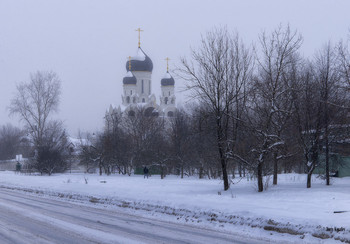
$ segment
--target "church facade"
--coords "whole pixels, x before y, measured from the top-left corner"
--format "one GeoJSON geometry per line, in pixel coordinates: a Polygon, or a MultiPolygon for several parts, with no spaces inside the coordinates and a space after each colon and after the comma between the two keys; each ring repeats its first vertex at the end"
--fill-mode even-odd
{"type": "Polygon", "coordinates": [[[152,93],[152,80],[153,62],[140,46],[140,40],[136,54],[133,56],[129,56],[129,59],[126,63],[126,74],[122,80],[123,91],[122,100],[122,104],[117,107],[110,105],[110,107],[106,113],[106,118],[115,113],[121,113],[125,116],[135,116],[137,110],[142,108],[146,116],[156,116],[173,117],[176,111],[175,80],[170,74],[168,68],[168,63],[167,66],[167,71],[162,79],[156,84],[161,86],[160,104],[157,103],[155,94],[152,93]]]}

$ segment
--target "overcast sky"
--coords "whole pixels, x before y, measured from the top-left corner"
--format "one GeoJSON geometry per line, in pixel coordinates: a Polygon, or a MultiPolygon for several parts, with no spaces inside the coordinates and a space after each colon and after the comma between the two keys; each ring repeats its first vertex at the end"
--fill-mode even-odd
{"type": "MultiPolygon", "coordinates": [[[[152,60],[154,65],[152,80],[153,91],[159,102],[160,88],[160,80],[166,71],[165,57],[170,57],[170,69],[178,63],[180,57],[188,55],[191,47],[198,46],[201,35],[216,26],[226,26],[230,30],[236,30],[248,44],[257,40],[257,36],[263,30],[270,30],[281,24],[290,24],[291,28],[299,30],[304,38],[302,50],[305,56],[310,56],[319,48],[329,40],[335,42],[348,37],[350,25],[350,0],[344,0],[229,0],[201,1],[189,0],[158,1],[105,0],[0,0],[0,126],[9,123],[19,126],[17,117],[9,117],[7,108],[19,82],[28,81],[30,73],[40,70],[51,70],[56,72],[62,80],[62,92],[59,116],[64,122],[71,134],[75,135],[79,131],[94,131],[102,129],[104,113],[111,103],[116,105],[121,104],[122,80],[126,73],[125,64],[129,55],[133,56],[136,52],[138,39],[136,29],[140,26],[144,31],[141,36],[141,46],[152,60]]],[[[181,80],[176,80],[177,88],[184,84],[181,80]]],[[[186,99],[181,94],[178,101],[186,99]]]]}

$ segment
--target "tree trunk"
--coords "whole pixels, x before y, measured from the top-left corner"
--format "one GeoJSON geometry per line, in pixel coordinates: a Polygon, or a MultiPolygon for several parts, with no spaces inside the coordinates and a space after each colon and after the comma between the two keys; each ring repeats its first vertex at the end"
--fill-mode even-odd
{"type": "Polygon", "coordinates": [[[232,177],[234,180],[235,176],[235,163],[233,163],[232,170],[232,177]]]}
{"type": "Polygon", "coordinates": [[[182,163],[181,168],[181,179],[183,179],[184,173],[184,167],[182,163]]]}
{"type": "Polygon", "coordinates": [[[222,156],[221,160],[222,172],[224,184],[224,189],[225,191],[229,189],[228,177],[226,165],[227,165],[225,160],[222,156]]]}
{"type": "Polygon", "coordinates": [[[203,177],[203,167],[201,166],[199,170],[199,179],[202,179],[203,177]]]}
{"type": "Polygon", "coordinates": [[[258,184],[258,192],[262,192],[263,190],[263,183],[262,168],[262,164],[260,163],[259,162],[257,170],[258,184]]]}
{"type": "Polygon", "coordinates": [[[216,171],[214,171],[212,167],[209,167],[209,171],[211,178],[216,179],[216,171]]]}
{"type": "Polygon", "coordinates": [[[289,171],[288,167],[286,162],[284,162],[284,167],[283,171],[284,173],[288,173],[289,171]]]}
{"type": "Polygon", "coordinates": [[[329,125],[328,104],[328,78],[325,82],[325,103],[324,101],[325,111],[324,115],[325,117],[325,144],[326,150],[325,154],[326,160],[326,185],[330,185],[329,165],[329,133],[328,129],[329,125]]]}
{"type": "Polygon", "coordinates": [[[229,189],[229,185],[227,171],[227,163],[226,156],[224,150],[225,147],[223,145],[224,143],[222,141],[224,137],[224,134],[220,118],[219,119],[220,113],[219,111],[217,114],[216,127],[217,125],[216,131],[217,129],[217,144],[219,152],[220,161],[222,172],[223,179],[224,183],[224,189],[225,191],[229,189]]]}
{"type": "Polygon", "coordinates": [[[326,149],[326,185],[330,185],[330,179],[329,164],[329,151],[328,142],[328,138],[325,140],[327,141],[326,144],[327,142],[326,149]]]}
{"type": "Polygon", "coordinates": [[[274,160],[273,181],[273,185],[277,185],[278,171],[278,163],[277,154],[276,151],[273,155],[274,160]]]}
{"type": "Polygon", "coordinates": [[[133,167],[131,165],[128,169],[128,176],[131,176],[131,174],[133,167]]]}
{"type": "Polygon", "coordinates": [[[307,166],[307,175],[308,173],[307,180],[307,188],[310,188],[311,186],[311,177],[319,158],[318,155],[318,148],[319,142],[320,141],[316,140],[312,148],[312,158],[311,156],[312,164],[309,166],[307,166]]]}
{"type": "Polygon", "coordinates": [[[326,185],[330,185],[330,180],[329,163],[329,145],[328,136],[329,138],[328,131],[328,119],[326,119],[327,123],[326,121],[325,132],[325,142],[326,146],[325,144],[326,149],[325,153],[326,169],[326,185]]]}
{"type": "Polygon", "coordinates": [[[239,173],[239,177],[242,177],[242,165],[243,164],[239,163],[238,168],[239,173]]]}
{"type": "Polygon", "coordinates": [[[210,173],[210,168],[207,168],[207,174],[209,181],[212,177],[211,172],[210,173]]]}
{"type": "Polygon", "coordinates": [[[311,188],[311,181],[312,173],[308,173],[307,176],[307,188],[311,188]]]}
{"type": "Polygon", "coordinates": [[[219,151],[221,167],[222,173],[224,184],[224,191],[228,190],[229,188],[228,176],[227,171],[227,163],[220,144],[219,142],[219,151]]]}

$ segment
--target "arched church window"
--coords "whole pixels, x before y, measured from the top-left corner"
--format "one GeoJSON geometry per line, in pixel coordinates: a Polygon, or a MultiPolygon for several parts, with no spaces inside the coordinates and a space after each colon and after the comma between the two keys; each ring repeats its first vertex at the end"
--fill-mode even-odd
{"type": "Polygon", "coordinates": [[[151,80],[149,80],[149,95],[151,95],[151,80]]]}
{"type": "Polygon", "coordinates": [[[145,103],[145,98],[143,98],[142,101],[142,103],[145,103]]]}
{"type": "Polygon", "coordinates": [[[132,95],[132,90],[130,90],[130,95],[132,95]]]}
{"type": "Polygon", "coordinates": [[[129,116],[135,116],[135,112],[132,110],[131,109],[128,113],[129,116]]]}
{"type": "Polygon", "coordinates": [[[164,102],[166,104],[168,104],[168,97],[165,97],[164,102]]]}
{"type": "Polygon", "coordinates": [[[144,80],[142,80],[142,95],[144,92],[144,80]]]}
{"type": "Polygon", "coordinates": [[[174,115],[173,111],[169,111],[167,115],[169,116],[167,117],[173,117],[174,115]]]}
{"type": "Polygon", "coordinates": [[[170,90],[169,92],[169,97],[170,95],[170,90]]]}
{"type": "Polygon", "coordinates": [[[128,95],[126,98],[126,102],[129,103],[130,103],[130,97],[128,95]]]}

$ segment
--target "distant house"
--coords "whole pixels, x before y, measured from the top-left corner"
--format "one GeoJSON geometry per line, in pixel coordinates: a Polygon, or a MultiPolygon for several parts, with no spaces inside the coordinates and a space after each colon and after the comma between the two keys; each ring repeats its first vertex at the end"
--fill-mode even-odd
{"type": "MultiPolygon", "coordinates": [[[[330,126],[329,135],[329,145],[330,150],[329,157],[329,164],[330,174],[336,177],[349,177],[350,175],[350,125],[334,125],[330,126]]],[[[321,144],[319,160],[318,164],[313,172],[316,174],[325,174],[326,163],[323,138],[321,136],[321,144]]]]}
{"type": "Polygon", "coordinates": [[[89,144],[89,142],[85,139],[79,139],[71,137],[69,137],[68,140],[68,145],[67,147],[69,151],[70,155],[79,155],[81,148],[82,145],[89,144]]]}
{"type": "MultiPolygon", "coordinates": [[[[330,156],[329,161],[330,175],[336,177],[349,177],[350,175],[350,156],[343,156],[339,154],[333,153],[330,156]]],[[[325,174],[326,170],[325,160],[325,156],[323,153],[319,158],[319,162],[317,166],[314,171],[315,174],[325,174]]]]}
{"type": "MultiPolygon", "coordinates": [[[[0,170],[3,171],[11,171],[16,169],[16,165],[18,161],[16,159],[12,159],[10,160],[0,160],[0,170]]],[[[26,165],[29,160],[28,158],[22,158],[20,162],[22,165],[26,165]]]]}

